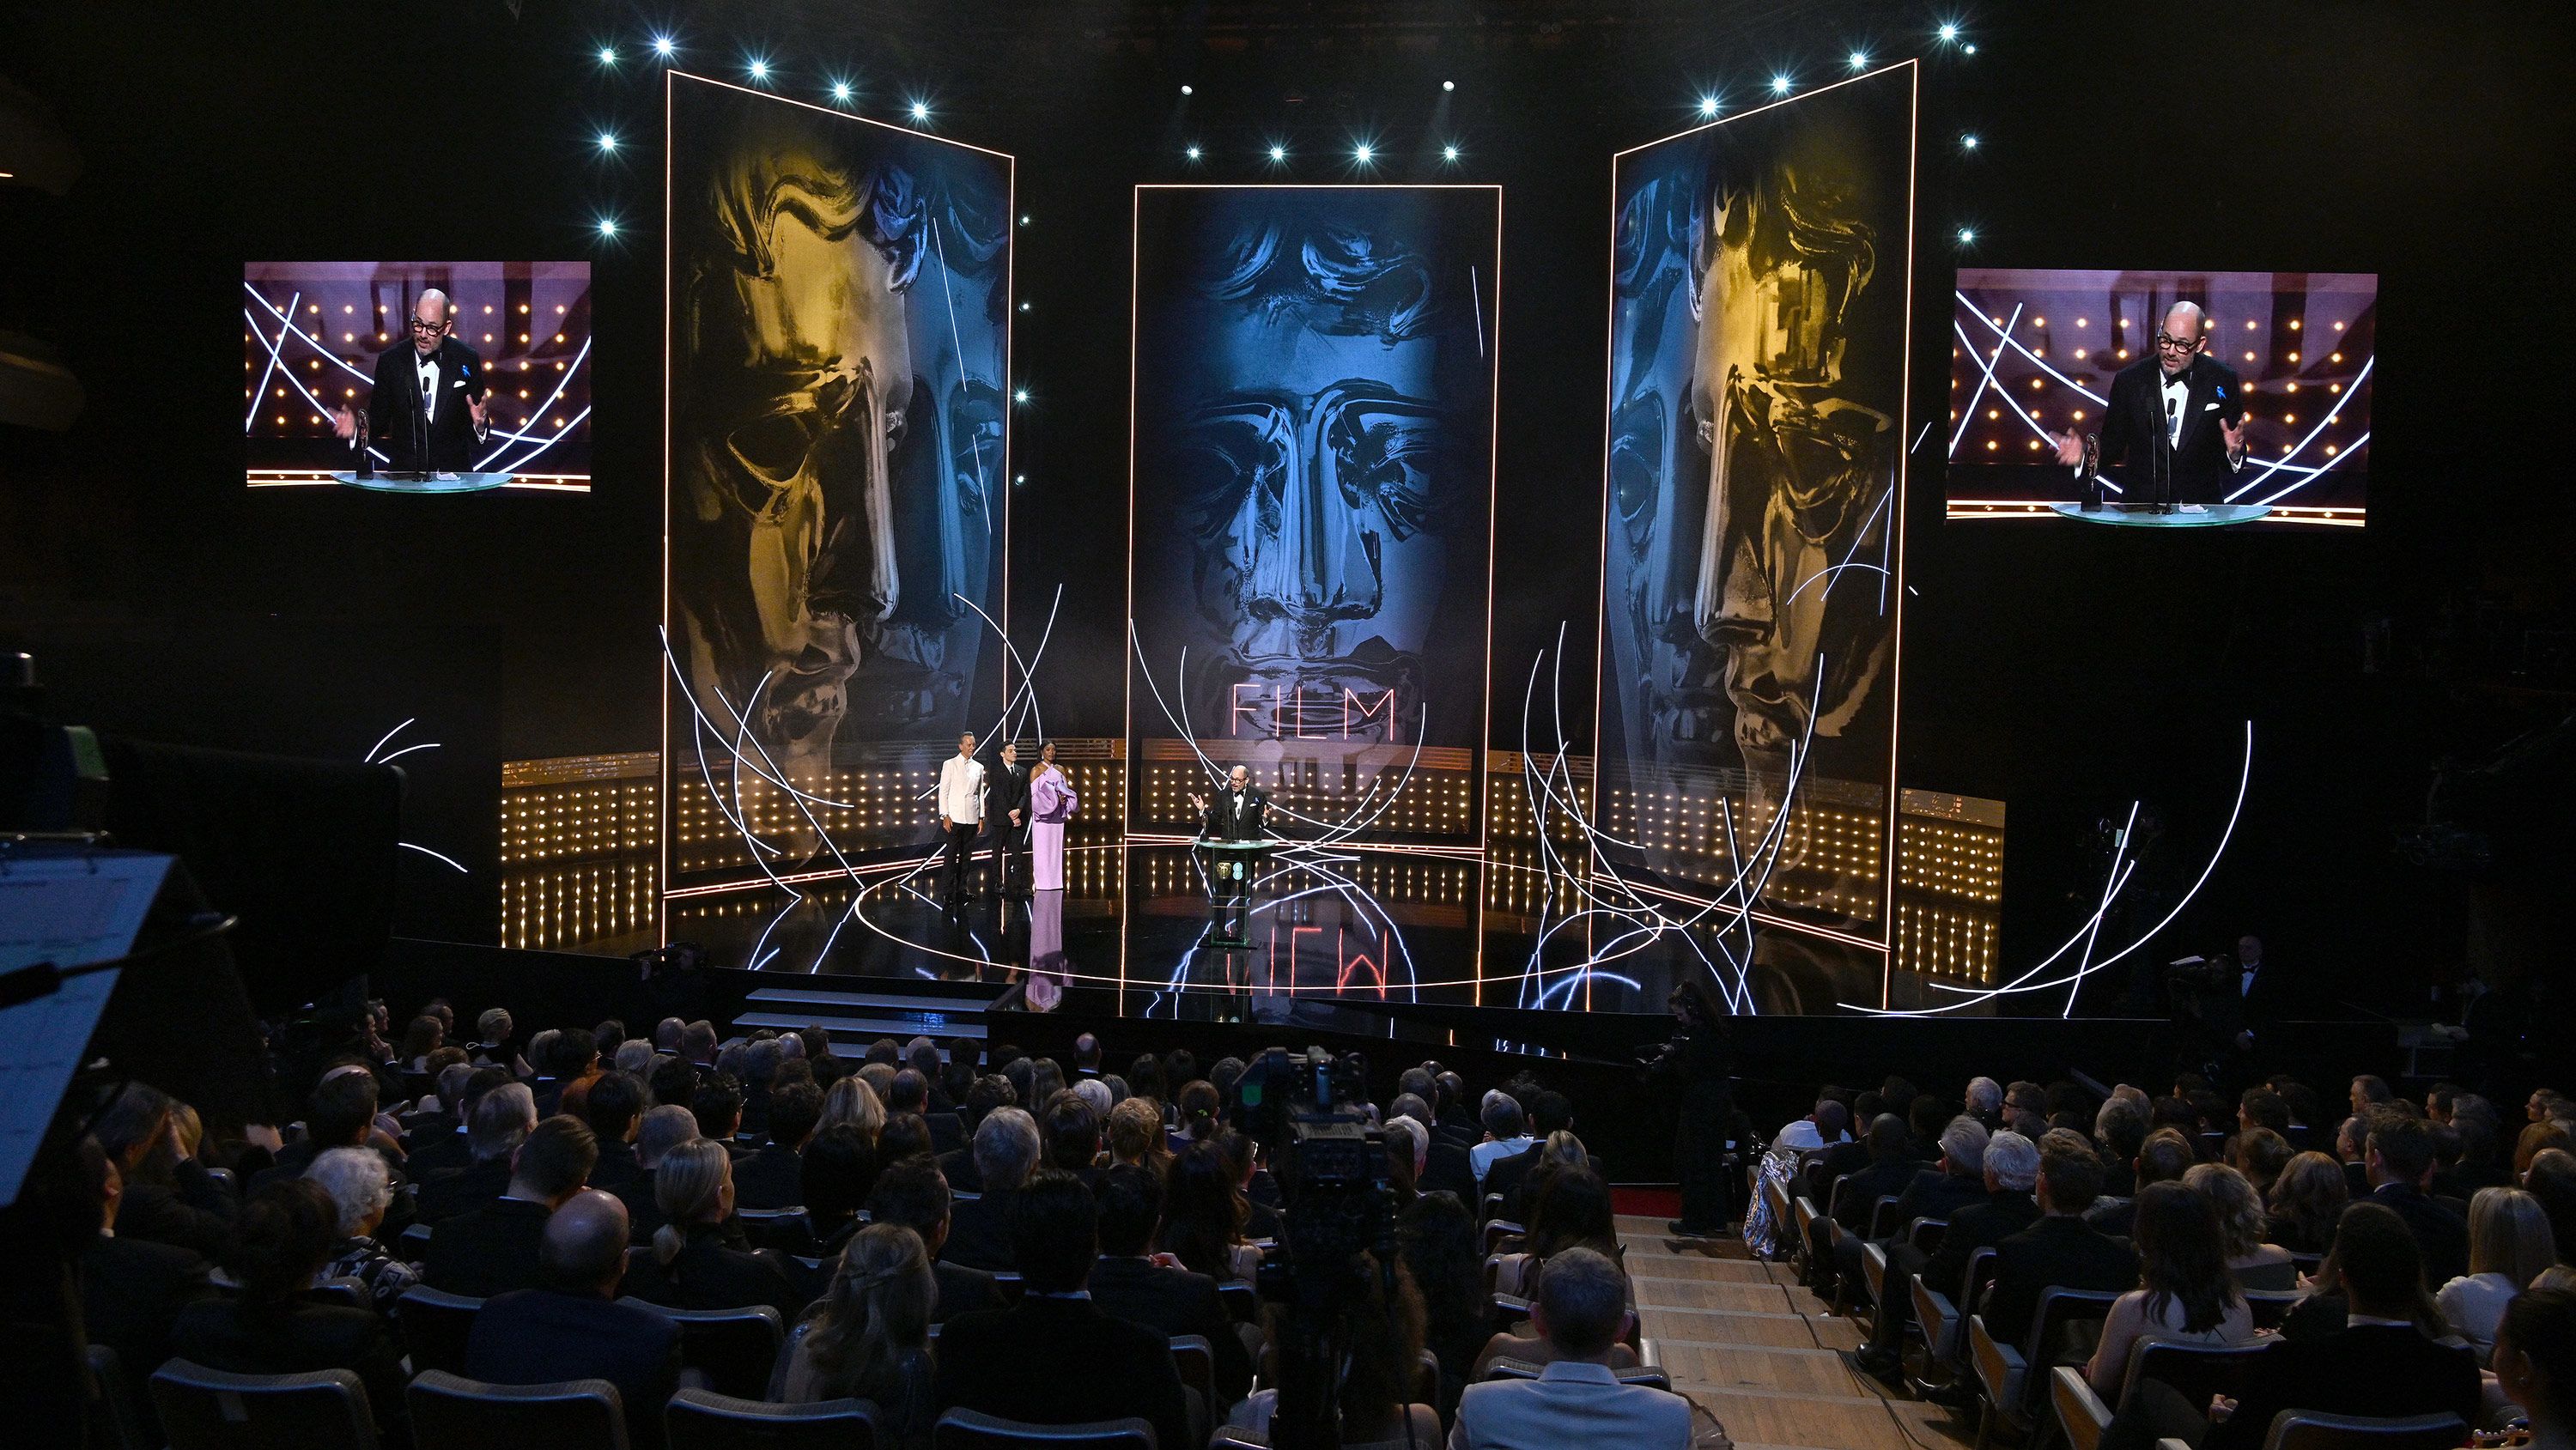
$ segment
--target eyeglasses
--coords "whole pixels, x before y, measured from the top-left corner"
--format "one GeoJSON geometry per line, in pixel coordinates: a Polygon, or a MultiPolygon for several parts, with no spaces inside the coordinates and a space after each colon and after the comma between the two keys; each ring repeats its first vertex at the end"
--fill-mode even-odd
{"type": "Polygon", "coordinates": [[[2159,332],[2155,339],[2155,345],[2160,350],[2188,353],[2197,350],[2198,340],[2179,338],[2159,332]]]}
{"type": "Polygon", "coordinates": [[[414,317],[409,323],[410,330],[416,333],[436,334],[445,331],[446,322],[431,323],[414,317]]]}

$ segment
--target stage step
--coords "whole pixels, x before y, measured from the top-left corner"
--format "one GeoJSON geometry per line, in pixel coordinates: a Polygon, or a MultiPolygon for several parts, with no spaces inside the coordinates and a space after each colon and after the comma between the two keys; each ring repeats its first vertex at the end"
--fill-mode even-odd
{"type": "Polygon", "coordinates": [[[837,1046],[861,1048],[883,1037],[904,1041],[918,1035],[936,1038],[962,1037],[980,1041],[988,1037],[985,1016],[1007,989],[990,983],[854,979],[848,987],[830,985],[830,979],[810,980],[795,986],[762,987],[751,992],[734,1022],[737,1031],[765,1027],[787,1032],[813,1025],[822,1028],[837,1046]]]}
{"type": "Polygon", "coordinates": [[[1005,989],[983,984],[941,984],[941,991],[878,990],[762,987],[748,994],[746,1001],[783,1010],[806,1006],[840,1009],[873,1008],[903,1011],[934,1010],[972,1012],[988,1010],[1005,989]]]}

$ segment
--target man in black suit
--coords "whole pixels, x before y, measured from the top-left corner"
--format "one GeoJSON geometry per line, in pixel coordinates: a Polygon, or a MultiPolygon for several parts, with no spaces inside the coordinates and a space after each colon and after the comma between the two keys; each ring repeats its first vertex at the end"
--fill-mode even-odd
{"type": "Polygon", "coordinates": [[[89,1341],[114,1348],[124,1371],[139,1378],[148,1375],[169,1357],[168,1327],[183,1307],[213,1293],[207,1262],[194,1250],[174,1245],[116,1236],[115,1227],[123,1191],[123,1177],[95,1139],[83,1139],[79,1149],[82,1171],[98,1208],[101,1226],[80,1257],[84,1328],[89,1341]]]}
{"type": "Polygon", "coordinates": [[[2095,1229],[2115,1237],[2128,1237],[2135,1219],[2135,1191],[2157,1182],[2180,1182],[2189,1169],[2198,1162],[2195,1146],[2178,1130],[2168,1127],[2151,1132],[2142,1142],[2131,1164],[2131,1196],[2117,1203],[2098,1202],[2083,1216],[2095,1229]]]}
{"type": "Polygon", "coordinates": [[[2312,1337],[2278,1339],[2252,1366],[2236,1399],[2220,1397],[2208,1406],[2193,1404],[2162,1380],[2142,1380],[2121,1407],[2120,1421],[2137,1420],[2146,1444],[2168,1435],[2204,1450],[2260,1450],[2276,1414],[2285,1409],[2384,1418],[2452,1413],[2473,1429],[2478,1423],[2482,1389],[2476,1357],[2468,1349],[2431,1340],[2412,1320],[2421,1299],[2424,1265],[2402,1220],[2379,1204],[2355,1203],[2339,1219],[2335,1250],[2350,1312],[2345,1328],[2312,1337]]]}
{"type": "Polygon", "coordinates": [[[629,1220],[618,1198],[593,1189],[574,1193],[545,1221],[538,1249],[536,1284],[493,1297],[475,1316],[466,1347],[469,1377],[496,1384],[536,1384],[587,1378],[605,1379],[617,1385],[630,1437],[641,1446],[661,1444],[662,1409],[678,1385],[679,1345],[677,1326],[663,1310],[640,1300],[617,1298],[629,1243],[629,1220]]]}
{"type": "Polygon", "coordinates": [[[596,1137],[586,1125],[567,1115],[542,1120],[515,1152],[510,1182],[502,1199],[444,1222],[434,1232],[425,1264],[424,1282],[442,1291],[487,1298],[538,1283],[539,1247],[548,1216],[583,1188],[597,1157],[596,1137]]]}
{"type": "Polygon", "coordinates": [[[1069,1175],[1042,1169],[1021,1192],[1012,1224],[1012,1251],[1023,1277],[1023,1299],[1012,1308],[952,1318],[943,1326],[933,1398],[942,1409],[960,1407],[1015,1420],[1045,1424],[1079,1423],[1139,1415],[1149,1421],[1161,1446],[1193,1444],[1185,1393],[1165,1335],[1104,1311],[1086,1291],[1098,1249],[1098,1212],[1089,1191],[1069,1175]]]}
{"type": "Polygon", "coordinates": [[[2204,316],[2198,304],[2178,300],[2166,311],[2153,342],[2154,354],[2121,370],[2113,380],[2098,438],[2088,438],[2071,429],[2057,439],[2057,461],[2076,470],[2083,496],[2091,499],[2102,486],[2092,482],[2099,468],[2122,467],[2109,497],[2124,504],[2157,506],[2168,512],[2179,504],[2216,504],[2234,491],[2246,458],[2243,397],[2236,373],[2203,351],[2204,316]]]}
{"type": "Polygon", "coordinates": [[[770,1142],[748,1158],[733,1165],[737,1207],[745,1209],[774,1210],[803,1206],[801,1153],[820,1120],[822,1101],[820,1092],[810,1083],[792,1080],[770,1093],[769,1126],[770,1142]]]}
{"type": "Polygon", "coordinates": [[[2028,1338],[2041,1292],[2049,1288],[2123,1292],[2138,1285],[2139,1258],[2124,1240],[2113,1238],[2088,1225],[2082,1215],[2099,1195],[2103,1169],[2084,1136],[2061,1128],[2045,1135],[2040,1144],[2040,1167],[2034,1195],[2042,1216],[2037,1223],[1997,1243],[1994,1286],[1982,1311],[1987,1329],[1999,1344],[2019,1346],[2028,1338]]]}
{"type": "Polygon", "coordinates": [[[899,1225],[914,1229],[932,1258],[937,1293],[931,1322],[942,1323],[959,1315],[1001,1308],[1005,1305],[993,1273],[944,1258],[941,1251],[950,1231],[952,1208],[948,1185],[934,1162],[916,1156],[885,1166],[871,1189],[867,1203],[873,1223],[899,1225]]]}
{"type": "Polygon", "coordinates": [[[1031,788],[1028,772],[1018,762],[1016,742],[1008,742],[1000,751],[1001,768],[988,776],[984,818],[993,837],[998,870],[987,880],[993,896],[1024,899],[1028,896],[1029,846],[1031,835],[1031,788]]]}
{"type": "Polygon", "coordinates": [[[449,1174],[424,1185],[418,1194],[417,1221],[435,1225],[494,1202],[508,1190],[515,1153],[538,1122],[530,1090],[524,1084],[504,1083],[478,1097],[468,1126],[473,1162],[461,1172],[449,1174]]]}
{"type": "MultiPolygon", "coordinates": [[[[490,433],[487,405],[488,388],[479,354],[452,334],[453,307],[445,292],[432,287],[421,294],[408,322],[409,342],[378,355],[367,413],[366,435],[386,453],[391,470],[400,472],[469,472],[490,433]]],[[[358,440],[358,420],[353,410],[343,407],[335,411],[334,430],[342,440],[358,440]]]]}
{"type": "Polygon", "coordinates": [[[952,1209],[952,1225],[941,1257],[986,1271],[1013,1271],[1011,1223],[1021,1186],[1040,1162],[1041,1138],[1032,1116],[1013,1106],[990,1111],[975,1130],[972,1153],[980,1185],[977,1198],[957,1202],[952,1209]]]}
{"type": "Polygon", "coordinates": [[[1235,841],[1263,839],[1267,802],[1267,794],[1251,784],[1247,767],[1238,764],[1229,771],[1226,787],[1212,798],[1195,793],[1189,796],[1193,809],[1201,813],[1200,835],[1203,839],[1235,841]]]}
{"type": "MultiPolygon", "coordinates": [[[[1549,1137],[1556,1131],[1571,1131],[1574,1119],[1570,1100],[1553,1090],[1537,1093],[1530,1109],[1531,1145],[1520,1153],[1494,1161],[1489,1167],[1480,1191],[1484,1194],[1503,1194],[1504,1200],[1501,1216],[1504,1220],[1527,1224],[1535,1206],[1523,1202],[1520,1188],[1530,1169],[1536,1165],[1549,1137]]],[[[1587,1152],[1587,1161],[1593,1172],[1606,1178],[1600,1158],[1587,1152]]]]}
{"type": "Polygon", "coordinates": [[[2388,1207],[2403,1220],[2423,1255],[2428,1291],[2468,1272],[2469,1237],[2465,1220],[2432,1199],[2426,1191],[2433,1169],[2433,1144],[2427,1124],[2392,1108],[2376,1109],[2369,1120],[2365,1164],[2371,1187],[2369,1200],[2388,1207]]]}
{"type": "Polygon", "coordinates": [[[642,1174],[633,1143],[648,1099],[648,1090],[642,1079],[630,1073],[611,1070],[594,1078],[582,1103],[584,1115],[597,1140],[599,1156],[589,1180],[591,1186],[614,1193],[634,1182],[642,1174]]]}
{"type": "MultiPolygon", "coordinates": [[[[1964,1115],[1950,1120],[1939,1135],[1941,1161],[1932,1168],[1919,1171],[1899,1193],[1894,1215],[1898,1231],[1877,1241],[1884,1249],[1894,1249],[1916,1218],[1947,1222],[1956,1212],[1986,1197],[1983,1159],[1990,1133],[1976,1118],[1964,1115]]],[[[1837,1285],[1864,1285],[1864,1246],[1871,1241],[1855,1233],[1835,1245],[1834,1264],[1837,1285]]]]}
{"type": "Polygon", "coordinates": [[[1817,1266],[1818,1292],[1831,1298],[1836,1288],[1832,1225],[1839,1224],[1847,1237],[1866,1237],[1879,1197],[1901,1198],[1925,1168],[1910,1155],[1911,1141],[1906,1123],[1891,1113],[1881,1113],[1865,1125],[1861,1145],[1868,1161],[1843,1180],[1838,1201],[1824,1205],[1832,1210],[1830,1217],[1820,1216],[1811,1224],[1809,1262],[1817,1266]]]}
{"type": "Polygon", "coordinates": [[[1220,1299],[1214,1280],[1207,1275],[1155,1263],[1149,1251],[1164,1196],[1161,1182],[1150,1169],[1121,1165],[1104,1174],[1098,1199],[1100,1255],[1088,1281],[1094,1303],[1111,1315],[1138,1323],[1170,1337],[1197,1335],[1205,1337],[1212,1347],[1216,1403],[1209,1408],[1217,1418],[1248,1392],[1253,1368],[1248,1351],[1220,1299]]]}
{"type": "Polygon", "coordinates": [[[1992,1134],[1986,1141],[1983,1166],[1985,1198],[1951,1213],[1938,1250],[1927,1257],[1907,1242],[1889,1246],[1884,1301],[1878,1306],[1877,1331],[1871,1344],[1858,1353],[1860,1366],[1883,1380],[1895,1381],[1902,1367],[1899,1358],[1905,1328],[1911,1317],[1911,1281],[1919,1279],[1967,1313],[1973,1308],[1962,1301],[1969,1259],[1975,1249],[1993,1246],[2037,1221],[2041,1210],[2030,1194],[2039,1173],[2038,1147],[2020,1133],[2008,1131],[1992,1134]]]}

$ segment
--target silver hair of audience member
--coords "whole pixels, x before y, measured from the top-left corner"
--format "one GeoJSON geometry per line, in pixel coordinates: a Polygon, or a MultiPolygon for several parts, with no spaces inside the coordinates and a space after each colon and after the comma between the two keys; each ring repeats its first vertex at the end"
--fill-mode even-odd
{"type": "Polygon", "coordinates": [[[468,1125],[469,1148],[478,1162],[504,1158],[513,1153],[538,1122],[532,1089],[522,1083],[507,1083],[488,1091],[477,1103],[468,1125]]]}
{"type": "Polygon", "coordinates": [[[1099,1080],[1107,1086],[1110,1092],[1113,1106],[1132,1095],[1132,1091],[1122,1074],[1103,1074],[1099,1080]]]}
{"type": "Polygon", "coordinates": [[[654,1056],[654,1050],[651,1042],[641,1039],[629,1039],[618,1046],[614,1058],[615,1069],[642,1077],[648,1073],[654,1056]]]}
{"type": "Polygon", "coordinates": [[[742,1042],[734,1042],[720,1049],[714,1064],[717,1071],[729,1074],[739,1079],[744,1078],[749,1052],[749,1045],[742,1042]]]}
{"type": "Polygon", "coordinates": [[[2008,1130],[1994,1134],[1988,1139],[1983,1160],[1985,1169],[1993,1173],[1999,1186],[2013,1191],[2028,1191],[2035,1186],[2039,1168],[2039,1153],[2036,1143],[2022,1134],[2008,1130]]]}
{"type": "Polygon", "coordinates": [[[1945,1158],[1956,1169],[1964,1171],[1982,1168],[1988,1143],[1988,1133],[1984,1126],[1974,1118],[1963,1115],[1950,1120],[1939,1137],[1945,1158]]]}
{"type": "Polygon", "coordinates": [[[1600,1352],[1618,1337],[1627,1312],[1627,1282],[1620,1266],[1606,1255],[1589,1248],[1574,1247],[1561,1250],[1547,1258],[1537,1289],[1537,1304],[1548,1320],[1550,1339],[1569,1352],[1586,1356],[1600,1352]]]}
{"type": "Polygon", "coordinates": [[[525,1049],[525,1059],[542,1071],[546,1071],[552,1045],[562,1036],[558,1029],[548,1028],[539,1031],[531,1038],[525,1049]]]}
{"type": "Polygon", "coordinates": [[[1981,1076],[1972,1079],[1967,1086],[1965,1096],[1966,1112],[1972,1116],[1981,1116],[1995,1112],[2000,1107],[2004,1096],[2002,1086],[1990,1078],[1981,1076]]]}
{"type": "Polygon", "coordinates": [[[635,1146],[639,1167],[654,1168],[663,1156],[673,1148],[699,1138],[699,1131],[694,1113],[689,1108],[675,1104],[666,1104],[649,1109],[640,1120],[635,1146]]]}
{"type": "Polygon", "coordinates": [[[392,1195],[389,1170],[382,1156],[368,1148],[344,1147],[331,1149],[317,1155],[302,1176],[319,1184],[332,1199],[339,1213],[339,1231],[342,1236],[354,1236],[368,1220],[389,1205],[392,1195]]]}
{"type": "Polygon", "coordinates": [[[1097,1078],[1085,1078],[1077,1081],[1070,1089],[1084,1100],[1104,1122],[1115,1101],[1110,1087],[1103,1081],[1097,1078]]]}
{"type": "Polygon", "coordinates": [[[476,1020],[476,1032],[481,1042],[496,1044],[505,1042],[513,1031],[514,1023],[510,1013],[501,1008],[492,1008],[481,1013],[476,1020]]]}
{"type": "Polygon", "coordinates": [[[1400,1133],[1409,1141],[1414,1169],[1417,1175],[1423,1172],[1427,1165],[1427,1151],[1430,1140],[1429,1130],[1424,1124],[1409,1116],[1397,1116],[1386,1121],[1385,1130],[1390,1133],[1400,1133]]]}
{"type": "Polygon", "coordinates": [[[1041,1150],[1041,1139],[1032,1115],[1017,1107],[994,1108],[977,1126],[972,1143],[972,1156],[987,1191],[1008,1191],[1020,1187],[1036,1164],[1041,1150]]]}
{"type": "Polygon", "coordinates": [[[452,1114],[457,1113],[470,1078],[477,1069],[469,1062],[451,1064],[440,1072],[436,1081],[436,1092],[442,1110],[452,1114]]]}

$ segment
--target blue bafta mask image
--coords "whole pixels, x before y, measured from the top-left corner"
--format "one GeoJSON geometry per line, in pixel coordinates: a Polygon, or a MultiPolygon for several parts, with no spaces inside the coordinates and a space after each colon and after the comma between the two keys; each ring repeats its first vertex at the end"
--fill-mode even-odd
{"type": "MultiPolygon", "coordinates": [[[[1140,342],[1139,559],[1139,630],[1167,652],[1175,629],[1194,660],[1189,692],[1194,730],[1235,741],[1319,740],[1409,745],[1423,739],[1426,704],[1438,735],[1474,726],[1484,600],[1490,329],[1474,243],[1491,239],[1439,191],[1242,188],[1185,193],[1175,239],[1183,249],[1168,286],[1139,285],[1154,297],[1140,342]],[[1435,638],[1474,639],[1465,690],[1425,657],[1435,638]]],[[[1485,193],[1462,193],[1491,217],[1485,193]]]]}

